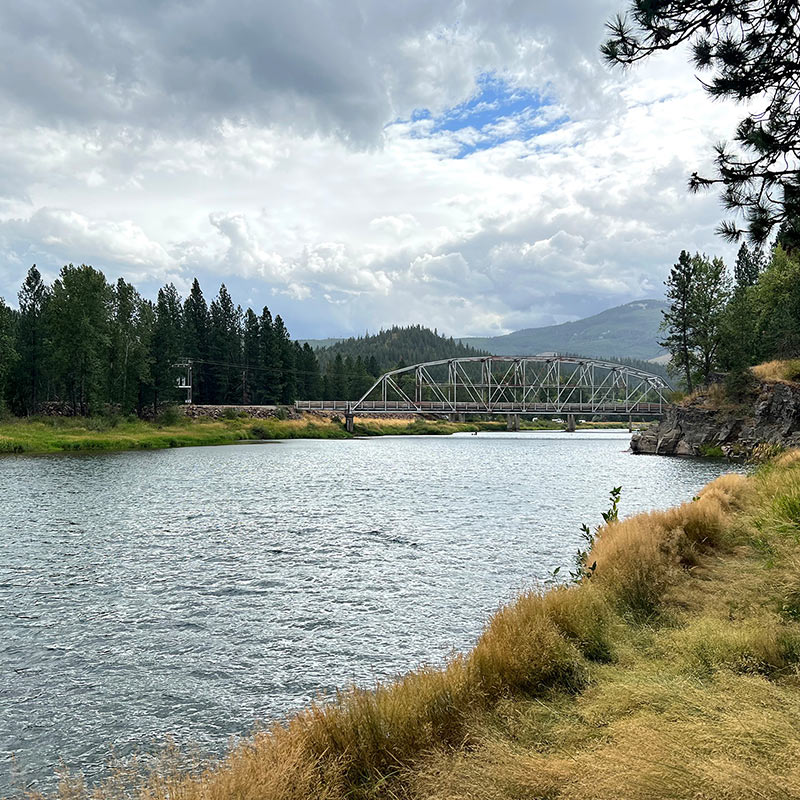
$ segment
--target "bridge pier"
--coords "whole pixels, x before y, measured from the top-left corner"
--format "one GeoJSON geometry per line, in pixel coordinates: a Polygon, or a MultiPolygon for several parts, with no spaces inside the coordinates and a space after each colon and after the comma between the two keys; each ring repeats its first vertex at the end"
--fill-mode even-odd
{"type": "Polygon", "coordinates": [[[566,424],[566,432],[576,432],[576,420],[574,414],[568,414],[566,424]]]}
{"type": "Polygon", "coordinates": [[[354,433],[354,415],[350,414],[345,416],[345,426],[348,433],[354,433]]]}
{"type": "Polygon", "coordinates": [[[449,418],[451,422],[461,423],[465,423],[465,413],[454,413],[449,414],[449,418]]]}
{"type": "Polygon", "coordinates": [[[519,415],[515,414],[509,414],[507,417],[507,431],[518,432],[520,429],[519,415]]]}
{"type": "Polygon", "coordinates": [[[628,432],[631,433],[633,432],[632,417],[633,416],[629,415],[628,422],[628,432]]]}

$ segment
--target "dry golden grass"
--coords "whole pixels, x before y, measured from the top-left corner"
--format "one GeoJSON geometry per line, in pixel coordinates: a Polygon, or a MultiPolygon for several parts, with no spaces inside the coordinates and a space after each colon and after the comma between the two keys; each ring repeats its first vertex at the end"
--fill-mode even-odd
{"type": "Polygon", "coordinates": [[[760,364],[751,368],[752,372],[758,380],[773,382],[795,382],[800,380],[800,359],[792,359],[788,360],[776,360],[760,364]]]}
{"type": "MultiPolygon", "coordinates": [[[[597,564],[592,577],[577,584],[524,594],[493,616],[472,652],[454,658],[444,669],[422,669],[371,691],[345,690],[331,703],[314,706],[282,727],[260,733],[201,774],[163,771],[135,790],[121,782],[97,789],[96,798],[137,797],[146,800],[277,800],[368,798],[415,800],[517,800],[528,797],[585,800],[651,799],[719,800],[800,797],[800,452],[786,454],[750,478],[730,474],[710,483],[692,503],[612,523],[601,530],[588,558],[597,564]]],[[[63,786],[61,797],[78,800],[88,794],[79,782],[63,786]]]]}

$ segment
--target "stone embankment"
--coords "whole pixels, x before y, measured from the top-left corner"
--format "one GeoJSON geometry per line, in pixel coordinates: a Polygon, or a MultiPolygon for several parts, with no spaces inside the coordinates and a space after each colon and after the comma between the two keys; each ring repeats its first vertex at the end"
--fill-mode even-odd
{"type": "MultiPolygon", "coordinates": [[[[262,419],[274,418],[283,419],[296,419],[313,418],[323,420],[343,421],[343,413],[327,411],[297,411],[294,406],[286,405],[198,405],[191,404],[179,406],[184,415],[192,419],[223,419],[232,415],[262,419]]],[[[398,419],[411,421],[420,417],[434,419],[434,417],[404,413],[379,414],[381,419],[398,419]]],[[[359,416],[370,416],[367,414],[359,416]]]]}
{"type": "Polygon", "coordinates": [[[733,458],[746,458],[761,446],[786,447],[800,447],[800,384],[784,382],[761,382],[757,387],[750,402],[740,405],[719,400],[720,391],[697,395],[683,404],[671,407],[659,424],[634,435],[631,442],[631,449],[635,453],[688,456],[724,455],[733,458]]]}
{"type": "Polygon", "coordinates": [[[303,415],[292,406],[260,405],[197,405],[192,404],[180,406],[184,415],[192,419],[224,419],[232,414],[259,419],[277,418],[282,419],[301,419],[303,415]]]}

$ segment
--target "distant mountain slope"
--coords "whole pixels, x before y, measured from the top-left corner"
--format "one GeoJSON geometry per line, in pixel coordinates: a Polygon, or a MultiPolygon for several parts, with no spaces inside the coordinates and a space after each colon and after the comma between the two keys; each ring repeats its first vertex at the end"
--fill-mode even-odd
{"type": "Polygon", "coordinates": [[[532,355],[544,352],[579,353],[586,356],[603,357],[621,357],[648,360],[661,356],[665,352],[658,346],[659,326],[663,317],[661,311],[667,308],[667,304],[659,300],[645,299],[618,306],[580,320],[546,327],[524,329],[503,336],[460,338],[461,343],[499,355],[532,355]]]}

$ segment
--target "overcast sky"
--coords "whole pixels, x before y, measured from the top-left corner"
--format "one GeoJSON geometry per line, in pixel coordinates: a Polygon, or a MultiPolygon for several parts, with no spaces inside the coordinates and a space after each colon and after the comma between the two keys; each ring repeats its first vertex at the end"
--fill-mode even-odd
{"type": "Polygon", "coordinates": [[[685,188],[689,172],[709,165],[712,143],[730,136],[742,109],[706,100],[681,52],[668,54],[628,73],[607,70],[598,56],[606,19],[625,5],[624,0],[201,0],[197,2],[98,0],[28,0],[0,7],[0,295],[15,304],[18,285],[33,262],[52,280],[63,263],[91,263],[113,280],[122,275],[150,297],[168,280],[184,292],[196,274],[209,300],[224,281],[238,302],[282,313],[294,337],[341,335],[418,322],[454,335],[484,335],[574,319],[632,299],[663,296],[662,282],[681,248],[733,255],[712,230],[723,215],[716,195],[689,196],[685,188]]]}

